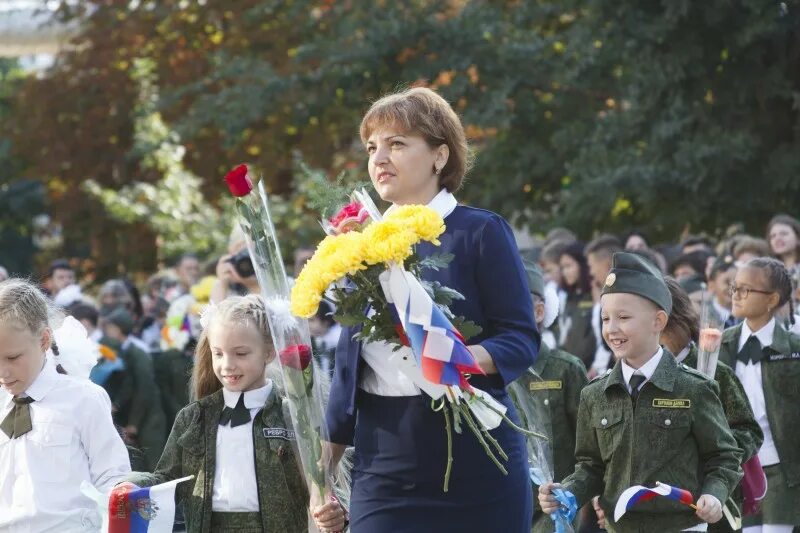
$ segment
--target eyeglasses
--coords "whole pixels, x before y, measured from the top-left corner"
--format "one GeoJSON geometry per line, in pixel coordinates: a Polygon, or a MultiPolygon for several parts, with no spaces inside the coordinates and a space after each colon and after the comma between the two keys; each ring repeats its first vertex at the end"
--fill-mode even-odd
{"type": "Polygon", "coordinates": [[[732,284],[729,288],[729,293],[731,297],[735,297],[738,292],[742,300],[747,299],[750,293],[755,293],[768,295],[773,293],[775,291],[768,291],[749,288],[743,287],[738,287],[732,284]]]}

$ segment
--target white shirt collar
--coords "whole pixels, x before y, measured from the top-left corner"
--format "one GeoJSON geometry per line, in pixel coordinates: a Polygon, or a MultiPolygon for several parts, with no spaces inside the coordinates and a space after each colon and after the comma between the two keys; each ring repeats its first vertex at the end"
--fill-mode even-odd
{"type": "Polygon", "coordinates": [[[720,319],[723,323],[727,321],[731,314],[731,310],[724,307],[719,303],[715,297],[712,301],[712,304],[720,319]]]}
{"type": "MultiPolygon", "coordinates": [[[[271,380],[267,380],[264,386],[257,389],[244,392],[244,404],[247,409],[263,408],[272,390],[273,384],[271,380]]],[[[242,393],[238,391],[229,391],[223,387],[223,394],[226,407],[234,408],[238,402],[239,398],[242,393]]]]}
{"type": "Polygon", "coordinates": [[[756,332],[752,332],[748,325],[746,320],[742,322],[742,327],[739,342],[739,349],[740,351],[751,335],[755,334],[755,335],[761,344],[762,348],[765,347],[772,346],[774,331],[776,323],[773,317],[766,325],[756,332]]]}
{"type": "Polygon", "coordinates": [[[631,367],[623,360],[621,360],[622,370],[626,384],[629,384],[631,376],[635,373],[637,373],[645,376],[645,381],[649,381],[654,373],[658,365],[663,354],[663,348],[659,347],[658,351],[643,365],[638,370],[631,367]]]}
{"type": "MultiPolygon", "coordinates": [[[[457,207],[458,203],[453,194],[448,192],[446,188],[442,188],[437,195],[426,205],[435,211],[444,219],[457,207]]],[[[393,203],[386,211],[384,215],[388,214],[397,208],[393,203]]]]}
{"type": "Polygon", "coordinates": [[[675,356],[676,362],[680,363],[681,362],[686,359],[690,352],[691,351],[692,343],[690,343],[675,356]]]}
{"type": "Polygon", "coordinates": [[[54,365],[47,360],[46,359],[43,368],[33,382],[27,389],[24,394],[32,398],[36,401],[41,401],[45,396],[54,386],[59,375],[54,365]]]}

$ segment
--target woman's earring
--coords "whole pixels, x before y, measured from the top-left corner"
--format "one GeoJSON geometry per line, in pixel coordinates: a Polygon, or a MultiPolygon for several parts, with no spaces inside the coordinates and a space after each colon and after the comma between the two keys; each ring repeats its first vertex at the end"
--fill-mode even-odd
{"type": "Polygon", "coordinates": [[[437,176],[441,174],[441,168],[437,167],[435,167],[435,173],[437,176]]]}

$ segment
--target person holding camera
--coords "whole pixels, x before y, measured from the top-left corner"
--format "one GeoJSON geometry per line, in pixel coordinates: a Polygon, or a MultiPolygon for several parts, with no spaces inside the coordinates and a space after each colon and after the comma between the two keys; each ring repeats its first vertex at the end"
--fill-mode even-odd
{"type": "Polygon", "coordinates": [[[212,288],[210,298],[211,302],[217,304],[229,296],[236,295],[259,294],[260,290],[255,274],[244,236],[238,224],[234,229],[229,240],[228,254],[222,256],[217,263],[216,270],[217,280],[212,288]]]}

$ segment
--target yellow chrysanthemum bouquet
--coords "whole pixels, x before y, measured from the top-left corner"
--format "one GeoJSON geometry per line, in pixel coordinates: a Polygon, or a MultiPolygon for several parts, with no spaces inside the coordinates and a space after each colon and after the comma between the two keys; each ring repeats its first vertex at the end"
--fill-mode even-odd
{"type": "MultiPolygon", "coordinates": [[[[446,230],[443,219],[434,209],[419,205],[397,206],[382,216],[377,213],[369,214],[375,207],[354,200],[331,218],[322,222],[328,235],[320,244],[297,278],[291,293],[291,311],[297,316],[307,318],[315,315],[322,299],[329,299],[336,309],[333,319],[345,326],[363,325],[359,338],[365,341],[384,341],[399,347],[408,344],[405,334],[392,317],[379,277],[392,264],[399,265],[419,279],[423,270],[443,268],[453,259],[450,255],[438,255],[421,258],[414,252],[414,245],[424,241],[439,245],[438,237],[446,230]],[[373,312],[366,313],[368,306],[373,312]]],[[[457,292],[442,286],[422,282],[431,298],[447,315],[464,337],[468,338],[480,332],[480,328],[471,322],[453,316],[446,307],[455,299],[463,298],[457,292]]]]}

